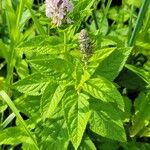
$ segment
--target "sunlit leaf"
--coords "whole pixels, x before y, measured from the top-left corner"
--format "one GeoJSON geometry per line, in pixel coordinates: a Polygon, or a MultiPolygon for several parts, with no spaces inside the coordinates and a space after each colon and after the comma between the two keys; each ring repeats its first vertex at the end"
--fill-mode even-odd
{"type": "Polygon", "coordinates": [[[77,149],[79,146],[81,142],[83,134],[85,130],[88,120],[90,116],[89,105],[88,100],[88,96],[85,95],[81,93],[79,94],[77,94],[73,91],[69,91],[65,96],[63,100],[63,104],[64,114],[67,125],[68,130],[71,141],[75,149],[77,149]]]}

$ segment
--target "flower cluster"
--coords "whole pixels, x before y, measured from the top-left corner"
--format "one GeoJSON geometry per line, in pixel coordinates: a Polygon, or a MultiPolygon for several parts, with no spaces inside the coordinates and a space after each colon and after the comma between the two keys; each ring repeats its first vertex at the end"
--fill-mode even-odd
{"type": "Polygon", "coordinates": [[[66,16],[69,12],[73,10],[73,7],[71,3],[67,0],[46,0],[46,16],[52,19],[52,22],[57,26],[61,26],[63,22],[68,23],[70,23],[70,19],[68,18],[66,18],[66,16]]]}
{"type": "Polygon", "coordinates": [[[90,39],[86,30],[84,29],[82,29],[80,33],[79,40],[80,45],[80,49],[84,56],[84,58],[88,59],[89,57],[92,53],[92,45],[90,39]]]}

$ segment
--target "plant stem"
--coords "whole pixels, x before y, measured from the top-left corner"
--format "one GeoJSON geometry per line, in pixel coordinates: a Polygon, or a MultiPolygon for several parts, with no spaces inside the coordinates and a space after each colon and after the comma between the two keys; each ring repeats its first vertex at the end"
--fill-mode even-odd
{"type": "Polygon", "coordinates": [[[112,2],[112,0],[108,0],[107,5],[104,11],[104,18],[106,18],[111,4],[112,2]]]}
{"type": "Polygon", "coordinates": [[[145,36],[147,32],[150,27],[150,12],[147,17],[145,22],[146,22],[144,26],[144,34],[145,36]]]}
{"type": "Polygon", "coordinates": [[[3,15],[2,6],[2,0],[0,0],[0,8],[1,20],[3,20],[3,18],[2,13],[3,15]]]}
{"type": "Polygon", "coordinates": [[[13,80],[13,72],[16,61],[15,52],[15,50],[13,46],[11,46],[10,49],[10,58],[9,56],[10,60],[9,58],[9,64],[7,66],[7,72],[6,83],[6,87],[8,91],[9,88],[8,87],[12,84],[13,80]]]}
{"type": "Polygon", "coordinates": [[[96,16],[95,10],[93,9],[92,13],[95,24],[96,29],[98,30],[99,28],[96,16]]]}
{"type": "Polygon", "coordinates": [[[128,36],[128,40],[131,36],[132,32],[132,22],[134,10],[134,4],[132,4],[130,15],[129,23],[129,27],[128,36]]]}
{"type": "Polygon", "coordinates": [[[64,52],[67,56],[68,53],[67,48],[67,34],[65,30],[64,31],[64,52]]]}
{"type": "Polygon", "coordinates": [[[143,20],[147,10],[148,10],[149,4],[150,4],[150,0],[144,0],[143,4],[142,5],[139,13],[138,16],[135,27],[130,38],[128,40],[128,46],[133,46],[134,45],[138,34],[142,26],[143,20]]]}

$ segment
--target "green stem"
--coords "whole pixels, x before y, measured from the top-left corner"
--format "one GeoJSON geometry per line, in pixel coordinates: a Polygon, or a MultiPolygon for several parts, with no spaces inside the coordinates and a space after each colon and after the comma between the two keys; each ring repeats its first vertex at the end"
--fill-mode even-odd
{"type": "Polygon", "coordinates": [[[130,15],[129,23],[129,27],[128,36],[128,40],[131,36],[132,32],[132,22],[134,10],[134,4],[132,4],[130,15]]]}
{"type": "Polygon", "coordinates": [[[0,2],[0,13],[2,10],[2,0],[0,2]]]}
{"type": "Polygon", "coordinates": [[[67,34],[65,30],[64,33],[64,52],[67,56],[68,53],[67,48],[67,34]]]}
{"type": "Polygon", "coordinates": [[[150,4],[150,0],[144,0],[143,4],[142,5],[139,13],[138,16],[135,27],[133,31],[131,36],[128,41],[128,46],[133,46],[134,45],[138,34],[142,26],[143,20],[147,10],[148,10],[149,4],[150,4]]]}
{"type": "Polygon", "coordinates": [[[112,2],[112,0],[108,0],[107,5],[104,11],[104,18],[106,18],[111,4],[112,2]]]}
{"type": "Polygon", "coordinates": [[[147,17],[145,23],[146,21],[144,28],[144,34],[145,36],[147,32],[150,27],[150,12],[147,17]]]}
{"type": "Polygon", "coordinates": [[[10,55],[9,59],[10,57],[9,61],[9,65],[8,63],[7,67],[8,65],[7,70],[6,85],[7,87],[5,88],[9,89],[9,86],[12,84],[13,80],[13,72],[16,61],[16,59],[15,50],[13,46],[11,46],[10,51],[10,55]]]}
{"type": "Polygon", "coordinates": [[[92,13],[95,24],[96,29],[98,30],[99,28],[96,15],[95,10],[93,9],[92,13]]]}
{"type": "Polygon", "coordinates": [[[108,0],[106,7],[104,10],[104,14],[101,21],[101,24],[103,24],[105,20],[105,17],[106,19],[108,14],[112,1],[113,0],[108,0]]]}

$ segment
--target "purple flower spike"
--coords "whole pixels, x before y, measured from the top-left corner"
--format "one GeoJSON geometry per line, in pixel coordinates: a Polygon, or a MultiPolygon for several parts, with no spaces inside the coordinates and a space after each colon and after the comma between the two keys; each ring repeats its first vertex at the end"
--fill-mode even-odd
{"type": "Polygon", "coordinates": [[[46,0],[46,16],[52,19],[52,22],[57,26],[61,26],[62,24],[62,22],[70,23],[69,18],[66,18],[66,16],[69,12],[73,10],[73,7],[71,3],[67,0],[46,0]]]}

